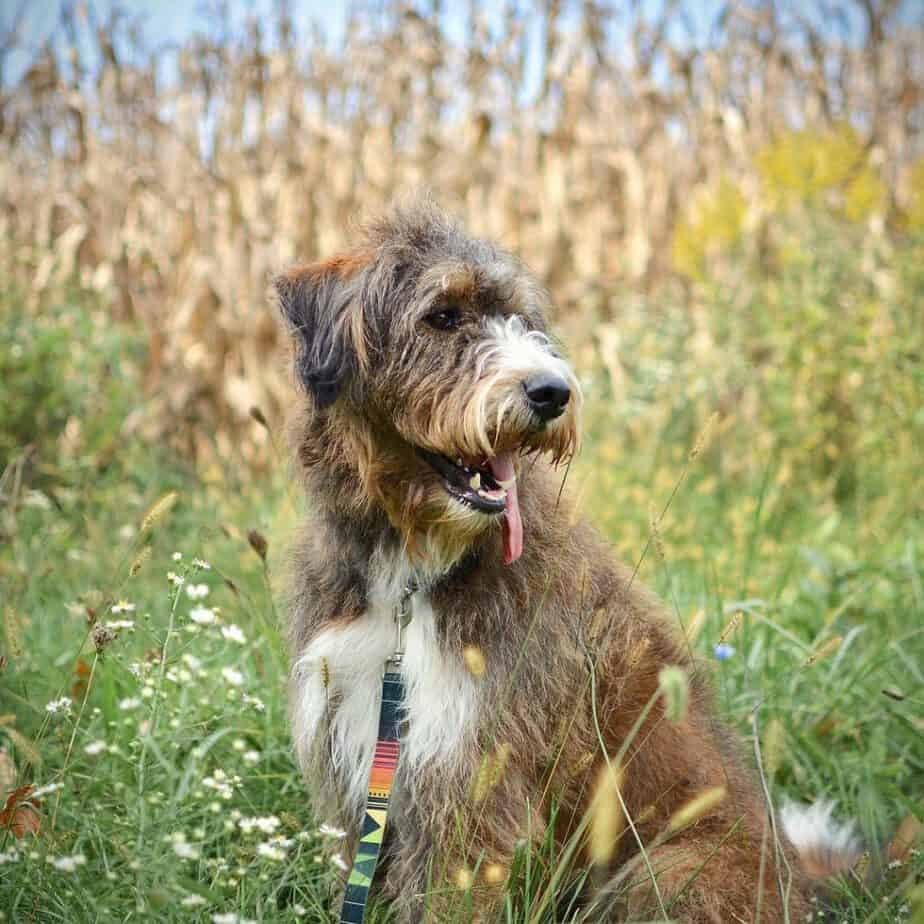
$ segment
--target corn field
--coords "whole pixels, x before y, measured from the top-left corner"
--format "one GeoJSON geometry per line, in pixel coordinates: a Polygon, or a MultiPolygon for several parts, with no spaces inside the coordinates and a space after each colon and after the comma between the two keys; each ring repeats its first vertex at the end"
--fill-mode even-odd
{"type": "MultiPolygon", "coordinates": [[[[445,11],[389,1],[350,17],[341,43],[314,32],[299,35],[285,10],[236,34],[199,35],[168,51],[147,47],[125,14],[99,19],[87,5],[65,6],[53,42],[36,52],[22,78],[0,82],[0,273],[36,314],[51,293],[73,285],[97,293],[113,317],[142,327],[147,341],[145,419],[125,423],[158,438],[182,436],[196,450],[203,430],[224,456],[240,443],[256,458],[266,431],[245,424],[254,406],[272,416],[290,392],[276,322],[267,297],[268,277],[291,261],[330,253],[343,243],[358,218],[378,211],[398,195],[426,188],[480,232],[518,252],[552,288],[562,325],[579,318],[606,365],[608,323],[621,316],[621,293],[669,288],[681,299],[697,284],[677,254],[700,245],[696,208],[733,192],[735,236],[758,261],[776,220],[777,206],[767,186],[775,152],[806,133],[850,140],[837,180],[823,194],[850,211],[871,249],[901,232],[924,200],[924,28],[916,6],[866,0],[841,6],[727,2],[705,37],[695,35],[685,3],[666,0],[655,15],[616,3],[507,5],[499,21],[472,3],[461,40],[445,29],[445,11]],[[867,178],[851,195],[857,173],[867,178]]],[[[0,71],[20,40],[14,24],[0,43],[0,71]]],[[[783,172],[812,172],[814,160],[803,170],[783,157],[783,172]]],[[[722,250],[722,229],[701,247],[722,250]]]]}

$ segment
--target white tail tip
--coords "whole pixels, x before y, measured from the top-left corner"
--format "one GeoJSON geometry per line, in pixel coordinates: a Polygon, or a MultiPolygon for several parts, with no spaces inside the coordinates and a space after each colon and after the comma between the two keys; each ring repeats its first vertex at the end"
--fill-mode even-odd
{"type": "Polygon", "coordinates": [[[813,878],[823,878],[852,868],[862,855],[862,845],[852,821],[844,823],[837,821],[833,816],[834,805],[832,801],[821,800],[809,805],[786,801],[780,812],[780,820],[785,833],[799,854],[806,872],[813,878]]]}

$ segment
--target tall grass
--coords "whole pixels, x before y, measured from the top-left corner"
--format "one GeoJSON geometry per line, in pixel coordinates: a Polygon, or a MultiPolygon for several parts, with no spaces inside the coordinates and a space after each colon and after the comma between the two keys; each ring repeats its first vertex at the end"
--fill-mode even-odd
{"type": "MultiPolygon", "coordinates": [[[[516,249],[553,288],[562,319],[622,320],[623,302],[611,296],[623,286],[650,289],[677,277],[735,284],[742,251],[765,263],[772,258],[778,213],[804,201],[829,206],[858,227],[858,252],[873,259],[887,231],[923,221],[921,16],[913,4],[847,3],[837,16],[825,10],[731,2],[722,6],[708,32],[688,26],[696,12],[675,1],[651,9],[590,1],[575,7],[555,2],[538,8],[510,6],[500,18],[472,4],[461,39],[439,13],[392,1],[350,18],[342,46],[296,30],[285,13],[250,23],[242,35],[221,25],[172,49],[151,49],[123,13],[98,22],[92,4],[64,4],[55,42],[32,54],[32,66],[0,95],[0,272],[20,286],[33,310],[65,280],[97,293],[115,318],[132,319],[145,333],[148,413],[134,424],[144,432],[229,456],[240,442],[257,455],[265,435],[249,426],[248,412],[255,404],[271,414],[286,398],[284,373],[276,357],[277,329],[266,308],[266,278],[291,261],[329,253],[342,244],[356,215],[377,213],[399,191],[426,186],[473,227],[516,249]]],[[[13,32],[0,45],[0,57],[18,44],[13,32]]]]}
{"type": "MultiPolygon", "coordinates": [[[[8,811],[0,843],[0,913],[15,921],[204,920],[233,913],[249,920],[329,920],[341,844],[334,819],[314,818],[291,754],[284,705],[285,666],[272,597],[281,548],[299,513],[282,459],[258,476],[216,454],[197,463],[125,431],[139,404],[145,337],[132,323],[113,322],[98,302],[70,293],[24,328],[16,296],[0,300],[4,339],[4,397],[11,412],[0,426],[9,461],[0,479],[3,660],[0,676],[0,781],[8,811]]],[[[589,433],[569,486],[626,561],[640,562],[639,578],[655,585],[696,651],[711,662],[720,710],[759,751],[772,797],[831,798],[843,817],[855,817],[870,845],[888,845],[898,825],[913,831],[923,773],[920,717],[924,570],[916,447],[921,445],[920,327],[911,325],[923,284],[916,246],[898,254],[890,267],[895,285],[877,296],[874,327],[892,323],[892,336],[853,343],[842,312],[844,293],[863,293],[850,233],[835,229],[784,273],[749,284],[747,318],[775,309],[780,324],[731,343],[771,351],[773,374],[757,372],[731,350],[721,368],[703,368],[687,314],[667,301],[635,302],[620,329],[619,375],[600,362],[585,372],[589,433]],[[818,351],[828,330],[831,365],[862,379],[850,401],[855,434],[838,456],[818,450],[841,431],[817,440],[828,422],[825,363],[809,379],[791,338],[819,314],[829,319],[809,343],[818,351]],[[710,438],[698,439],[708,408],[719,411],[710,438]],[[754,393],[749,403],[719,396],[754,393]]],[[[548,921],[567,910],[583,875],[578,853],[538,831],[507,871],[486,864],[455,876],[460,923],[473,890],[506,882],[506,922],[548,921]]],[[[894,846],[886,869],[835,884],[839,921],[893,923],[920,906],[921,854],[894,846]]],[[[728,317],[727,294],[703,288],[697,306],[717,331],[728,317]]],[[[629,836],[616,819],[597,819],[596,837],[629,836]]]]}

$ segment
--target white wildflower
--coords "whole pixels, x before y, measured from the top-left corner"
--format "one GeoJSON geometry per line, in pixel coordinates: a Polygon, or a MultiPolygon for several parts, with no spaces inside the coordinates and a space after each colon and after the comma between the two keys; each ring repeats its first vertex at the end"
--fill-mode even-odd
{"type": "Polygon", "coordinates": [[[221,633],[224,639],[235,642],[242,645],[246,643],[246,637],[240,627],[235,624],[221,627],[221,633]]]}
{"type": "Polygon", "coordinates": [[[0,865],[7,863],[14,862],[18,859],[19,855],[16,849],[14,848],[6,852],[0,852],[0,865]]]}
{"type": "Polygon", "coordinates": [[[28,798],[31,800],[38,799],[48,795],[64,787],[63,784],[59,782],[53,782],[37,788],[31,791],[28,798]]]}
{"type": "Polygon", "coordinates": [[[213,790],[222,798],[226,800],[232,798],[234,786],[240,783],[240,778],[236,776],[230,778],[221,768],[216,768],[211,776],[204,778],[202,782],[205,787],[213,790]]]}
{"type": "Polygon", "coordinates": [[[244,703],[251,705],[259,712],[265,711],[265,703],[257,697],[245,693],[242,698],[244,703]]]}
{"type": "Polygon", "coordinates": [[[50,701],[46,705],[46,711],[50,714],[55,715],[59,713],[64,713],[68,712],[72,704],[72,698],[65,696],[58,699],[50,701]]]}
{"type": "Polygon", "coordinates": [[[211,570],[211,565],[206,561],[200,558],[193,558],[193,565],[197,568],[201,570],[211,570]]]}
{"type": "Polygon", "coordinates": [[[138,708],[142,703],[141,699],[137,697],[128,697],[121,699],[118,703],[118,708],[123,711],[130,711],[138,708]]]}
{"type": "Polygon", "coordinates": [[[257,855],[264,858],[279,862],[286,860],[286,851],[272,842],[261,842],[257,847],[257,855]]]}
{"type": "Polygon", "coordinates": [[[136,608],[135,604],[127,601],[123,599],[114,604],[111,608],[111,612],[116,615],[119,615],[125,613],[134,612],[136,608]]]}
{"type": "Polygon", "coordinates": [[[198,671],[201,667],[201,660],[189,653],[183,653],[182,659],[189,669],[193,671],[198,671]]]}
{"type": "Polygon", "coordinates": [[[107,621],[105,624],[106,628],[115,631],[123,629],[130,630],[134,628],[135,624],[133,620],[124,619],[120,620],[107,621]]]}
{"type": "Polygon", "coordinates": [[[196,860],[200,858],[200,852],[197,846],[189,843],[184,832],[176,832],[169,836],[175,854],[181,859],[196,860]]]}
{"type": "Polygon", "coordinates": [[[244,762],[252,766],[260,762],[261,754],[258,750],[248,750],[242,754],[244,762]]]}
{"type": "Polygon", "coordinates": [[[76,869],[86,863],[86,857],[82,854],[76,854],[69,856],[49,857],[48,862],[58,871],[71,873],[76,871],[76,869]]]}
{"type": "Polygon", "coordinates": [[[181,586],[185,583],[185,579],[183,576],[179,575],[172,571],[168,571],[167,574],[167,580],[172,584],[177,587],[181,586]]]}
{"type": "Polygon", "coordinates": [[[281,821],[278,817],[271,815],[272,816],[252,817],[243,817],[239,819],[238,824],[241,829],[244,833],[250,833],[257,830],[265,834],[273,834],[280,825],[281,821]]]}
{"type": "Polygon", "coordinates": [[[175,551],[172,555],[172,561],[179,562],[183,556],[181,551],[175,551]]]}
{"type": "Polygon", "coordinates": [[[326,823],[322,823],[317,831],[323,836],[337,839],[341,839],[345,837],[347,832],[344,830],[326,823]]]}
{"type": "Polygon", "coordinates": [[[107,748],[107,744],[103,739],[98,739],[87,744],[84,748],[85,753],[91,756],[95,756],[104,752],[107,748]]]}
{"type": "Polygon", "coordinates": [[[236,687],[242,686],[244,682],[244,674],[235,668],[227,666],[221,669],[221,674],[224,680],[230,685],[236,687]]]}
{"type": "Polygon", "coordinates": [[[208,596],[210,589],[208,585],[204,584],[191,584],[186,587],[186,593],[189,598],[194,600],[203,599],[208,596]]]}
{"type": "Polygon", "coordinates": [[[334,854],[330,859],[332,864],[340,870],[346,873],[349,869],[349,866],[345,860],[338,854],[334,854]]]}
{"type": "Polygon", "coordinates": [[[197,907],[207,905],[207,900],[202,896],[195,893],[190,893],[182,898],[180,904],[185,907],[197,907]]]}
{"type": "Polygon", "coordinates": [[[228,913],[217,913],[212,915],[212,924],[258,924],[252,919],[248,919],[241,917],[235,913],[230,912],[228,913]]]}
{"type": "Polygon", "coordinates": [[[216,615],[213,609],[206,607],[196,606],[190,612],[190,619],[195,623],[199,625],[210,625],[216,623],[216,615]]]}

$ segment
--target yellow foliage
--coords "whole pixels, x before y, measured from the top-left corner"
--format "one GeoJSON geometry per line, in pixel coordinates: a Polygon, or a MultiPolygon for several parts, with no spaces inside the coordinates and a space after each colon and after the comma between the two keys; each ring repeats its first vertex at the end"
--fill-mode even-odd
{"type": "Polygon", "coordinates": [[[777,211],[799,203],[811,205],[827,205],[851,221],[864,221],[877,212],[884,211],[887,201],[886,187],[870,158],[869,151],[850,125],[841,123],[829,131],[794,131],[783,134],[758,154],[757,164],[765,195],[771,210],[777,211]]]}
{"type": "Polygon", "coordinates": [[[679,221],[673,236],[673,262],[677,271],[700,281],[705,276],[707,258],[711,252],[728,250],[741,239],[747,207],[743,194],[728,178],[723,177],[712,194],[702,197],[688,216],[679,221]]]}
{"type": "Polygon", "coordinates": [[[915,163],[911,173],[911,191],[909,204],[905,219],[909,231],[924,231],[924,156],[915,163]]]}

